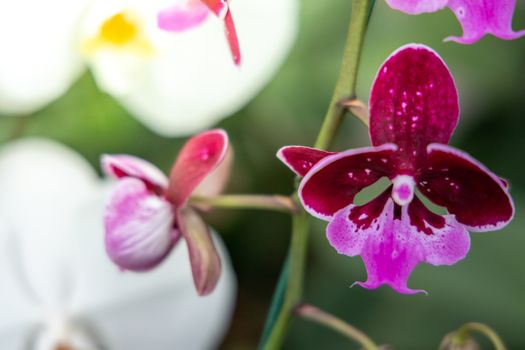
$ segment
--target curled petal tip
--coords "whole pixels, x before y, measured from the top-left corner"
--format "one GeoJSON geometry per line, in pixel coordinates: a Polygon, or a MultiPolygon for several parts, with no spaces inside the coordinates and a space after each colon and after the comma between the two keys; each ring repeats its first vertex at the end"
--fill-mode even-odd
{"type": "Polygon", "coordinates": [[[168,180],[161,170],[152,164],[140,158],[123,154],[109,155],[111,154],[105,154],[101,156],[101,168],[106,175],[114,178],[119,179],[127,177],[139,179],[147,184],[152,189],[157,192],[163,192],[163,190],[167,185],[168,180]]]}
{"type": "Polygon", "coordinates": [[[388,283],[382,284],[364,282],[356,281],[351,286],[351,288],[355,286],[356,285],[369,290],[376,289],[381,286],[383,285],[387,285],[397,292],[397,293],[410,295],[417,294],[423,294],[427,296],[428,296],[428,292],[426,290],[420,289],[414,289],[408,288],[405,284],[405,286],[396,285],[392,285],[388,283]]]}

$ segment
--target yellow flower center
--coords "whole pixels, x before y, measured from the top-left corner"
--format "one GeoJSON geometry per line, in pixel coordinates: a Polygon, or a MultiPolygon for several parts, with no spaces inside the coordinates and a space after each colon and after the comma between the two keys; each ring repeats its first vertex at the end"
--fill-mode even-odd
{"type": "Polygon", "coordinates": [[[132,53],[144,57],[148,57],[154,53],[154,49],[144,32],[142,21],[131,12],[127,11],[122,11],[109,17],[103,21],[94,36],[86,39],[83,43],[82,49],[85,54],[91,55],[101,50],[109,50],[132,53]]]}
{"type": "Polygon", "coordinates": [[[137,24],[131,19],[123,13],[117,13],[105,21],[102,25],[99,32],[100,38],[109,43],[115,45],[123,45],[127,44],[131,42],[136,38],[139,33],[139,29],[137,24]]]}

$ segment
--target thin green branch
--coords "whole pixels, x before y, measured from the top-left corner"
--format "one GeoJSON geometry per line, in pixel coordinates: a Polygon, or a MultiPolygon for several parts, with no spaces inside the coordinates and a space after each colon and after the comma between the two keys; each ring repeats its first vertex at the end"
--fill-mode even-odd
{"type": "Polygon", "coordinates": [[[293,213],[298,211],[298,207],[294,201],[288,196],[276,195],[221,195],[213,197],[197,196],[190,197],[190,203],[198,207],[230,208],[235,209],[256,209],[271,210],[289,213],[293,213]]]}
{"type": "Polygon", "coordinates": [[[366,334],[340,319],[332,315],[327,313],[320,309],[311,305],[304,304],[299,306],[295,309],[295,313],[303,317],[304,318],[323,325],[338,332],[361,345],[364,350],[378,350],[379,348],[366,334]]]}
{"type": "MultiPolygon", "coordinates": [[[[450,337],[451,345],[456,346],[462,346],[468,342],[471,338],[472,333],[478,333],[488,338],[494,347],[495,350],[507,350],[502,340],[499,336],[493,329],[486,325],[481,323],[474,322],[470,322],[460,327],[456,332],[452,333],[450,337]]],[[[442,343],[441,348],[444,348],[442,343]]]]}
{"type": "MultiPolygon", "coordinates": [[[[259,345],[259,349],[268,350],[280,349],[284,339],[295,306],[301,301],[308,239],[309,219],[305,211],[301,209],[293,215],[291,244],[289,254],[282,271],[288,271],[288,273],[282,273],[277,286],[282,286],[287,279],[286,288],[277,288],[269,310],[275,311],[277,303],[282,305],[279,314],[275,318],[275,312],[270,312],[265,327],[265,331],[259,345]]],[[[355,89],[359,62],[365,33],[374,0],[353,0],[351,16],[341,69],[331,102],[315,144],[316,149],[329,149],[339,128],[343,117],[349,108],[344,103],[355,99],[355,89]]]]}
{"type": "Polygon", "coordinates": [[[308,231],[309,221],[306,211],[302,210],[293,216],[292,221],[292,241],[290,247],[289,256],[286,262],[290,265],[283,268],[289,269],[287,276],[288,278],[284,292],[284,298],[281,309],[267,338],[262,340],[261,348],[267,350],[280,349],[289,325],[293,310],[300,301],[302,297],[304,275],[309,229],[308,231]]]}
{"type": "Polygon", "coordinates": [[[352,3],[352,11],[344,53],[340,72],[329,107],[319,134],[314,147],[321,149],[328,149],[334,140],[342,120],[348,109],[343,105],[347,101],[355,99],[356,89],[357,75],[365,33],[369,18],[371,5],[370,0],[354,0],[352,3]]]}

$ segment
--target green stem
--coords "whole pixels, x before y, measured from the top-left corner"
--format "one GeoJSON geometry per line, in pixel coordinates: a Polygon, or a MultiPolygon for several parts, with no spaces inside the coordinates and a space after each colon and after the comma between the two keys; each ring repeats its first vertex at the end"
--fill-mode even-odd
{"type": "Polygon", "coordinates": [[[333,142],[342,120],[347,111],[346,107],[342,105],[345,101],[354,99],[356,94],[356,86],[358,70],[365,33],[369,18],[371,4],[369,0],[354,0],[352,3],[352,10],[343,58],[339,75],[329,107],[319,134],[314,147],[321,149],[328,149],[333,142]]]}
{"type": "MultiPolygon", "coordinates": [[[[272,350],[281,348],[295,306],[301,301],[308,239],[309,221],[305,210],[301,209],[293,215],[292,230],[292,235],[289,255],[283,268],[287,273],[282,273],[278,285],[282,286],[287,279],[286,288],[277,288],[270,310],[275,310],[275,305],[283,303],[277,318],[274,312],[270,312],[265,327],[269,332],[264,333],[258,348],[265,350],[272,350]]],[[[364,38],[373,0],[352,0],[352,10],[341,69],[329,107],[319,134],[315,143],[315,147],[321,149],[329,149],[335,137],[347,108],[343,104],[354,97],[359,62],[364,38]]],[[[297,191],[293,197],[297,198],[297,191]]]]}
{"type": "MultiPolygon", "coordinates": [[[[281,308],[268,335],[262,339],[260,348],[267,350],[280,349],[289,325],[293,310],[302,298],[302,294],[308,238],[308,231],[309,221],[306,211],[302,210],[293,216],[292,221],[292,239],[289,254],[284,269],[288,269],[288,273],[283,275],[288,278],[284,292],[284,300],[281,308]]],[[[278,297],[273,299],[276,303],[280,298],[278,297]]]]}
{"type": "Polygon", "coordinates": [[[318,308],[307,304],[296,307],[296,313],[304,318],[315,322],[321,324],[338,332],[360,344],[364,350],[379,350],[378,346],[364,333],[342,320],[330,314],[329,314],[318,308]]]}
{"type": "Polygon", "coordinates": [[[470,334],[475,332],[483,335],[487,337],[490,341],[496,350],[506,350],[504,343],[496,332],[485,324],[474,322],[473,322],[462,325],[457,332],[455,337],[455,341],[459,344],[463,344],[468,338],[470,334]]]}
{"type": "Polygon", "coordinates": [[[299,209],[297,205],[289,196],[273,195],[221,195],[213,197],[195,196],[190,198],[190,203],[198,207],[203,206],[205,207],[210,206],[216,208],[254,209],[260,209],[273,210],[282,212],[293,213],[299,209]]]}

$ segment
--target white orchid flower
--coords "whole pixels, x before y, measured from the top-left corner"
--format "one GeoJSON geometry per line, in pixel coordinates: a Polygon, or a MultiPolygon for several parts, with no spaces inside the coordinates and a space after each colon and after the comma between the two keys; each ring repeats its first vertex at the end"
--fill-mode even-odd
{"type": "Polygon", "coordinates": [[[80,74],[83,66],[81,53],[77,48],[78,34],[78,26],[88,0],[48,0],[44,1],[32,0],[0,0],[0,42],[2,53],[0,57],[0,113],[11,115],[25,115],[33,112],[41,108],[65,93],[80,74]]]}
{"type": "Polygon", "coordinates": [[[74,80],[77,74],[64,74],[65,69],[71,70],[72,56],[76,61],[80,53],[92,72],[99,87],[117,100],[147,127],[160,134],[168,136],[186,135],[206,128],[240,109],[260,91],[284,59],[294,39],[297,25],[297,0],[284,0],[261,3],[257,0],[235,0],[230,3],[223,0],[71,0],[79,6],[63,6],[64,0],[46,2],[45,20],[39,18],[36,26],[27,24],[24,17],[35,2],[44,7],[38,0],[21,0],[24,5],[18,6],[6,1],[0,7],[0,33],[13,39],[2,41],[3,53],[0,57],[0,113],[30,113],[59,96],[74,80]],[[48,22],[60,29],[61,35],[52,35],[41,29],[48,22]],[[78,8],[84,1],[88,1],[87,9],[78,21],[78,8]],[[61,60],[56,59],[59,43],[61,43],[61,60]],[[35,44],[41,49],[28,52],[35,44]],[[80,24],[76,32],[71,22],[80,24]],[[18,33],[25,33],[24,37],[18,40],[18,33]],[[242,54],[241,66],[236,66],[232,61],[239,63],[242,54]],[[51,42],[55,45],[49,49],[45,46],[51,42]],[[70,45],[73,36],[77,45],[70,45]],[[25,50],[16,49],[24,44],[25,50]],[[224,37],[225,25],[228,39],[224,37]],[[33,38],[41,39],[37,44],[33,38]]]}
{"type": "Polygon", "coordinates": [[[107,257],[104,249],[102,215],[109,187],[100,180],[88,163],[70,149],[53,142],[40,139],[27,139],[8,144],[0,150],[0,286],[0,350],[30,349],[35,350],[78,349],[82,350],[103,349],[174,349],[205,350],[218,346],[228,325],[232,312],[236,290],[235,277],[225,249],[217,236],[215,240],[223,263],[223,274],[214,292],[206,297],[198,297],[195,291],[186,247],[180,244],[157,269],[146,274],[119,271],[107,257]]]}

